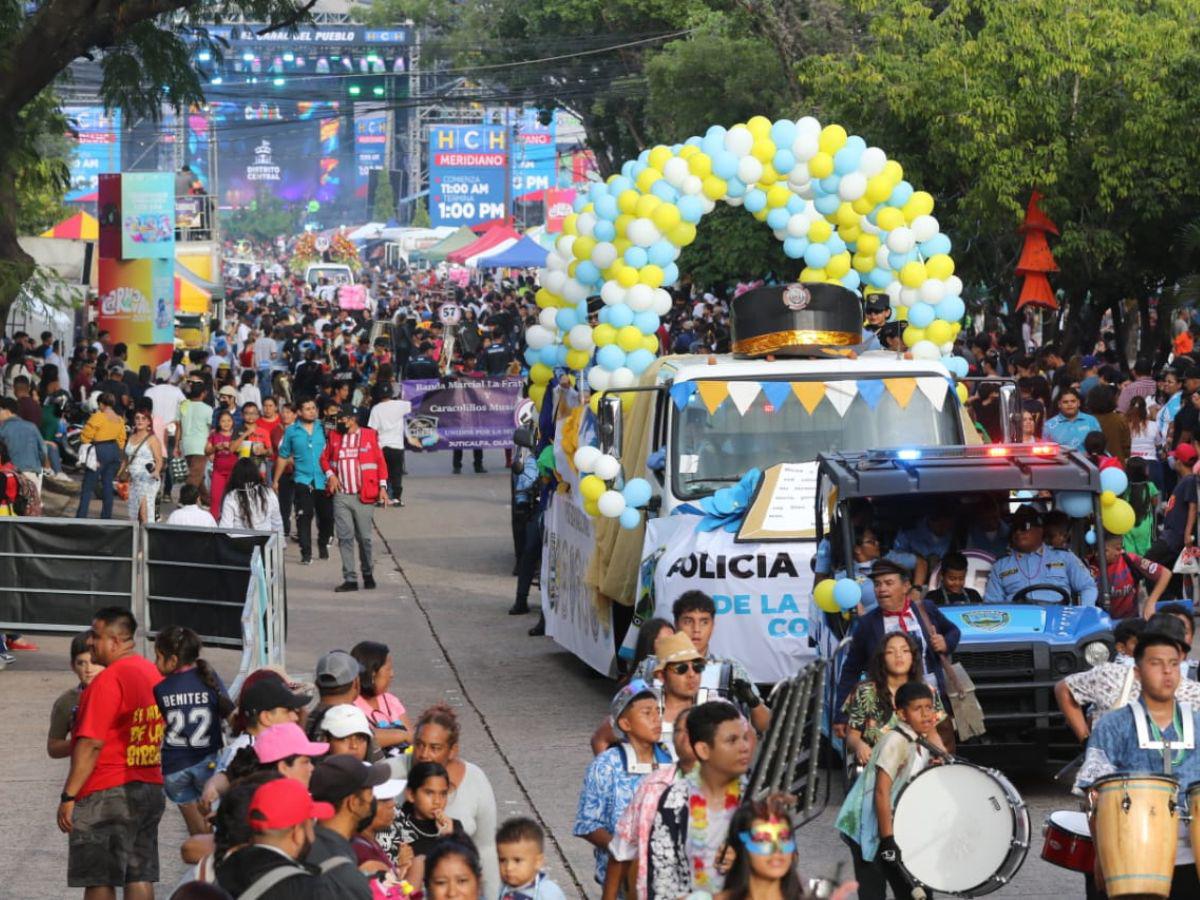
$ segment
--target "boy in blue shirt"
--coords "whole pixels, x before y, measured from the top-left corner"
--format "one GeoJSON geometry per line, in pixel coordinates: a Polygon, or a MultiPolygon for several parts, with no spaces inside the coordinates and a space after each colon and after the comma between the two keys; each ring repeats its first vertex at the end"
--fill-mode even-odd
{"type": "Polygon", "coordinates": [[[551,880],[545,871],[544,844],[544,832],[536,822],[529,818],[517,817],[505,821],[496,832],[496,843],[501,881],[504,885],[499,900],[565,900],[565,896],[557,884],[551,880]]]}

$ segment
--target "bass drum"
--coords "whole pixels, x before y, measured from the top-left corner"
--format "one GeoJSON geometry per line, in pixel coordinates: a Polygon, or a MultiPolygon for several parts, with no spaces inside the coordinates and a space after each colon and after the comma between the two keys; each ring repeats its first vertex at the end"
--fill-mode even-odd
{"type": "Polygon", "coordinates": [[[912,881],[930,890],[961,897],[978,897],[994,892],[1009,883],[1026,859],[1030,841],[1030,821],[1028,811],[1018,792],[1002,774],[963,761],[926,768],[905,785],[896,799],[894,814],[894,836],[901,853],[901,866],[912,881]]]}

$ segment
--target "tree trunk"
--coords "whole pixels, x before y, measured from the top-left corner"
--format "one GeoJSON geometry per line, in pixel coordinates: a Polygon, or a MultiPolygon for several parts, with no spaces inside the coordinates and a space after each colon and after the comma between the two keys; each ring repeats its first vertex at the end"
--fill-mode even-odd
{"type": "Polygon", "coordinates": [[[35,272],[35,261],[18,243],[17,213],[18,207],[16,176],[10,155],[0,150],[0,331],[2,331],[7,319],[8,312],[18,296],[21,288],[35,272]]]}

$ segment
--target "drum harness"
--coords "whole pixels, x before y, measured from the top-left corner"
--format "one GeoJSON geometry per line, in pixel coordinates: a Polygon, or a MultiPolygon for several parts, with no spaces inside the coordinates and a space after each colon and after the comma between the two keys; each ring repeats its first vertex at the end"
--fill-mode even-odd
{"type": "MultiPolygon", "coordinates": [[[[1195,749],[1194,719],[1190,705],[1178,700],[1175,705],[1177,730],[1182,732],[1182,739],[1178,741],[1166,741],[1158,727],[1147,715],[1142,705],[1136,702],[1129,704],[1133,715],[1140,750],[1157,750],[1162,754],[1164,776],[1173,777],[1173,770],[1175,765],[1182,760],[1186,751],[1195,749]]],[[[1121,808],[1127,813],[1131,807],[1131,798],[1126,794],[1122,799],[1121,808]]],[[[1190,809],[1180,810],[1180,819],[1186,822],[1191,820],[1190,809]]],[[[1178,806],[1178,800],[1173,798],[1169,804],[1170,811],[1175,812],[1178,806]]]]}

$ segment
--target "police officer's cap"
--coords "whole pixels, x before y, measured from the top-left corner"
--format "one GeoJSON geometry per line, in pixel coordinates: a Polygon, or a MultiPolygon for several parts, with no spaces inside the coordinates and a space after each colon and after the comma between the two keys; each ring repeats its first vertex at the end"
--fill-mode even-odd
{"type": "Polygon", "coordinates": [[[885,293],[877,292],[867,294],[864,298],[863,305],[864,313],[872,313],[887,312],[891,310],[890,297],[885,293]]]}
{"type": "Polygon", "coordinates": [[[1044,527],[1044,520],[1042,514],[1035,508],[1031,506],[1022,506],[1012,515],[1011,522],[1012,531],[1020,531],[1044,527]]]}
{"type": "Polygon", "coordinates": [[[911,580],[911,573],[908,568],[892,560],[885,558],[875,560],[870,571],[870,576],[873,580],[880,577],[890,575],[899,575],[901,579],[907,581],[911,580]]]}

